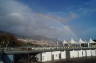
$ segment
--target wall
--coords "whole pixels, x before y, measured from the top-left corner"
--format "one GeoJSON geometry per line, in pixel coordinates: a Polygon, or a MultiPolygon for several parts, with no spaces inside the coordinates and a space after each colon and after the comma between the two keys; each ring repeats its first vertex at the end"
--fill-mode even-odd
{"type": "Polygon", "coordinates": [[[47,61],[51,61],[52,59],[52,52],[45,52],[37,55],[38,59],[38,61],[43,62],[47,61]]]}
{"type": "Polygon", "coordinates": [[[70,51],[70,58],[77,58],[79,56],[78,51],[72,50],[74,51],[70,51]]]}
{"type": "Polygon", "coordinates": [[[60,58],[60,53],[61,55],[60,51],[53,51],[52,54],[53,57],[51,58],[54,60],[59,60],[60,58]]]}
{"type": "Polygon", "coordinates": [[[91,50],[86,50],[87,54],[87,58],[89,56],[91,56],[91,50]]]}
{"type": "Polygon", "coordinates": [[[79,58],[83,57],[82,52],[82,50],[79,50],[78,52],[79,56],[78,54],[79,58]]]}
{"type": "Polygon", "coordinates": [[[38,59],[39,57],[39,61],[44,62],[49,61],[53,61],[63,59],[67,60],[66,59],[66,58],[69,59],[74,58],[78,58],[87,57],[96,56],[96,50],[74,50],[70,51],[68,52],[70,53],[66,54],[66,51],[60,51],[46,52],[40,54],[42,55],[38,54],[39,55],[38,59]],[[70,58],[67,58],[68,54],[70,56],[70,58]],[[40,61],[40,59],[41,59],[41,60],[40,61]]]}
{"type": "Polygon", "coordinates": [[[61,59],[66,59],[66,51],[61,51],[61,59]]]}
{"type": "Polygon", "coordinates": [[[96,56],[96,50],[92,50],[91,52],[92,56],[96,56]]]}

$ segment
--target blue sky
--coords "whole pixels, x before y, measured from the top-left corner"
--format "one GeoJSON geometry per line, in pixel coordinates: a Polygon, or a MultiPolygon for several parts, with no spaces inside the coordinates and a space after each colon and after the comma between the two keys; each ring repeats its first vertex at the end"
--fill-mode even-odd
{"type": "Polygon", "coordinates": [[[78,38],[89,39],[91,37],[93,39],[95,39],[95,33],[93,38],[93,35],[91,35],[96,32],[96,4],[96,0],[8,0],[10,1],[5,0],[1,0],[0,3],[0,16],[1,14],[0,20],[4,24],[0,24],[0,30],[11,32],[12,31],[14,33],[23,35],[21,34],[24,34],[30,36],[34,35],[39,35],[44,36],[50,38],[54,38],[62,40],[66,39],[67,40],[71,39],[69,38],[80,39],[78,38]],[[28,32],[27,32],[23,30],[28,30],[28,32]],[[14,29],[15,27],[16,31],[14,29]]]}
{"type": "MultiPolygon", "coordinates": [[[[66,23],[77,28],[79,27],[80,28],[81,26],[82,30],[84,28],[85,29],[93,27],[92,28],[94,27],[95,29],[96,25],[96,20],[95,22],[96,18],[96,3],[95,5],[96,1],[96,0],[22,0],[20,1],[32,8],[33,11],[35,12],[47,14],[50,14],[54,16],[58,16],[62,18],[67,18],[65,17],[69,15],[68,14],[72,13],[77,15],[78,17],[77,16],[74,20],[70,20],[70,22],[66,23]],[[77,26],[74,25],[79,25],[77,26]]],[[[66,24],[65,22],[64,24],[66,24]]]]}
{"type": "Polygon", "coordinates": [[[69,21],[65,23],[66,22],[62,22],[62,23],[67,25],[74,29],[75,32],[76,30],[76,33],[80,32],[78,33],[84,32],[90,29],[90,30],[93,29],[91,30],[95,29],[96,25],[96,3],[95,5],[96,1],[96,0],[22,0],[22,2],[26,4],[33,9],[34,12],[42,13],[54,16],[58,16],[62,18],[67,18],[65,17],[69,16],[69,14],[73,13],[73,14],[78,17],[74,17],[74,19],[70,19],[70,17],[69,18],[70,20],[69,21]]]}

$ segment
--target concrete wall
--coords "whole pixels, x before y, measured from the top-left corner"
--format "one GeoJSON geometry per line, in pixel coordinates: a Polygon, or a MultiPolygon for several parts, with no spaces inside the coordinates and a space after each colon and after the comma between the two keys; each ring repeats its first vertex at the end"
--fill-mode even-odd
{"type": "Polygon", "coordinates": [[[60,58],[60,53],[61,55],[60,51],[53,51],[52,54],[53,57],[51,58],[54,60],[59,60],[60,58]]]}
{"type": "Polygon", "coordinates": [[[66,59],[77,58],[87,57],[96,56],[96,50],[71,50],[73,51],[69,51],[68,55],[66,51],[59,51],[47,52],[39,54],[38,55],[39,61],[44,62],[49,61],[53,61],[62,59],[66,59]],[[67,56],[69,57],[71,58],[67,58],[67,56]]]}
{"type": "Polygon", "coordinates": [[[51,61],[52,61],[52,52],[45,52],[43,53],[37,54],[38,61],[42,62],[51,61]]]}
{"type": "Polygon", "coordinates": [[[46,53],[42,53],[42,62],[49,61],[53,60],[52,59],[52,52],[44,52],[46,53]]]}
{"type": "Polygon", "coordinates": [[[70,58],[75,58],[79,57],[79,55],[78,51],[72,50],[74,51],[70,51],[70,58]]]}
{"type": "Polygon", "coordinates": [[[39,62],[42,62],[42,53],[36,55],[38,59],[39,62]]]}
{"type": "Polygon", "coordinates": [[[79,56],[78,54],[79,58],[83,57],[82,52],[82,50],[79,50],[78,52],[79,56]]]}
{"type": "Polygon", "coordinates": [[[86,57],[86,50],[82,50],[82,57],[86,57]]]}
{"type": "Polygon", "coordinates": [[[91,50],[86,50],[87,54],[87,56],[91,56],[91,50]]]}
{"type": "Polygon", "coordinates": [[[61,51],[61,59],[66,59],[66,51],[61,51]]]}
{"type": "Polygon", "coordinates": [[[96,56],[96,50],[91,50],[91,54],[92,56],[96,56]]]}

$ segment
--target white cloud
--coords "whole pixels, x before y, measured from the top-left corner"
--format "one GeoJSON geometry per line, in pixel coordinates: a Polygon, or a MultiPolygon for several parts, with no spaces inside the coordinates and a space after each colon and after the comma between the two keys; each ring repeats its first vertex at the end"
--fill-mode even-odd
{"type": "MultiPolygon", "coordinates": [[[[0,23],[1,21],[0,26],[0,30],[7,31],[18,34],[23,34],[27,36],[38,35],[45,36],[51,38],[55,38],[62,39],[60,38],[65,39],[63,38],[67,36],[69,39],[70,35],[72,37],[76,36],[74,34],[69,27],[68,25],[68,27],[63,24],[59,21],[58,20],[60,19],[55,19],[52,17],[50,17],[44,14],[35,13],[27,6],[13,0],[7,0],[9,1],[1,0],[0,1],[0,9],[1,7],[0,14],[0,23]],[[69,33],[66,33],[67,32],[69,33]]],[[[75,14],[71,14],[70,16],[70,20],[72,18],[76,18],[77,16],[75,14]]]]}

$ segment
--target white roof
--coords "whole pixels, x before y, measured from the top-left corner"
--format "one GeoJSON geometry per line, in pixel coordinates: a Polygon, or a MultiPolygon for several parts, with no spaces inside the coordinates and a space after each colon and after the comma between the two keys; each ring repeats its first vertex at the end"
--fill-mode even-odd
{"type": "Polygon", "coordinates": [[[77,42],[73,39],[71,39],[70,43],[72,44],[76,44],[77,42]]]}
{"type": "Polygon", "coordinates": [[[80,37],[79,43],[85,43],[87,42],[83,41],[80,37]]]}
{"type": "Polygon", "coordinates": [[[89,43],[95,43],[90,37],[89,43]]]}
{"type": "Polygon", "coordinates": [[[67,44],[69,43],[65,40],[64,39],[63,44],[67,44]]]}

